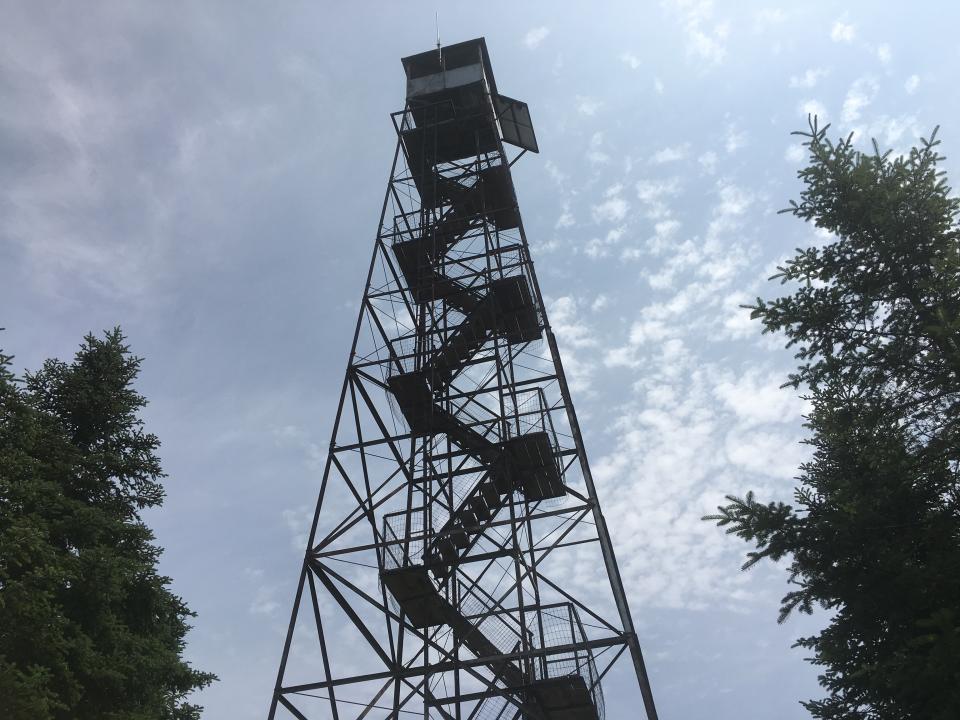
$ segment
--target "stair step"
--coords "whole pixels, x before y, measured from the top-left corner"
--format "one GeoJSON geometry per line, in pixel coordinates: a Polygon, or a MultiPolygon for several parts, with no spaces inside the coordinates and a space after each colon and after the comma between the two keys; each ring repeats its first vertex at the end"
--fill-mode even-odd
{"type": "Polygon", "coordinates": [[[444,299],[463,313],[468,314],[475,309],[480,299],[475,292],[454,279],[448,278],[438,271],[440,262],[434,258],[438,254],[430,251],[442,245],[429,238],[419,238],[412,240],[398,242],[393,245],[392,249],[414,301],[421,304],[444,299]]]}
{"type": "Polygon", "coordinates": [[[417,566],[408,566],[381,572],[381,580],[397,601],[411,625],[416,628],[424,628],[444,624],[446,620],[445,600],[441,597],[437,589],[429,577],[425,568],[417,566]]]}
{"type": "Polygon", "coordinates": [[[440,554],[444,561],[448,563],[452,563],[457,560],[459,554],[458,554],[456,546],[450,537],[440,537],[432,544],[440,554]]]}
{"type": "Polygon", "coordinates": [[[530,685],[531,693],[548,720],[598,720],[598,711],[584,679],[581,675],[575,673],[564,676],[537,680],[530,685]]]}
{"type": "Polygon", "coordinates": [[[504,469],[502,462],[497,464],[502,467],[492,469],[491,472],[491,483],[499,494],[510,494],[514,489],[513,483],[511,479],[511,474],[504,469]]]}
{"type": "Polygon", "coordinates": [[[546,432],[535,432],[510,439],[503,444],[504,456],[514,476],[520,480],[521,489],[528,500],[538,500],[562,496],[565,492],[552,444],[546,432]]]}
{"type": "Polygon", "coordinates": [[[465,617],[460,610],[447,600],[430,578],[426,566],[407,566],[381,572],[380,577],[386,589],[393,595],[410,624],[419,629],[445,625],[450,627],[455,637],[478,658],[491,658],[487,662],[495,677],[509,689],[529,688],[530,693],[526,700],[533,705],[546,720],[598,720],[598,713],[583,677],[579,674],[539,680],[530,683],[523,671],[512,661],[494,658],[502,655],[502,651],[482,632],[480,624],[465,617]]]}
{"type": "Polygon", "coordinates": [[[440,563],[431,567],[430,571],[437,580],[437,581],[442,583],[448,578],[452,571],[452,566],[447,564],[441,563],[439,556],[436,561],[432,560],[430,561],[440,563]]]}
{"type": "Polygon", "coordinates": [[[457,548],[462,549],[469,547],[470,542],[467,534],[465,530],[458,526],[455,525],[449,536],[450,539],[457,548]]]}
{"type": "Polygon", "coordinates": [[[527,281],[521,274],[493,281],[488,294],[490,301],[489,310],[497,320],[497,330],[506,336],[507,343],[515,344],[536,340],[542,336],[537,310],[527,281]]]}
{"type": "Polygon", "coordinates": [[[487,341],[495,329],[495,325],[491,320],[489,313],[482,312],[488,298],[483,298],[478,305],[454,331],[445,342],[433,355],[425,370],[439,385],[447,385],[462,367],[487,341]]]}
{"type": "Polygon", "coordinates": [[[479,530],[479,522],[471,507],[465,507],[457,512],[456,516],[459,523],[465,530],[474,532],[479,530]]]}
{"type": "Polygon", "coordinates": [[[475,495],[469,499],[470,507],[475,517],[480,521],[484,521],[489,520],[492,516],[490,508],[487,504],[482,495],[475,495]]]}
{"type": "Polygon", "coordinates": [[[434,405],[429,387],[424,377],[417,373],[406,373],[389,376],[387,384],[408,424],[413,434],[428,434],[433,426],[434,405]]]}
{"type": "Polygon", "coordinates": [[[479,494],[486,503],[487,507],[491,509],[499,506],[500,493],[491,481],[484,481],[479,487],[479,494]]]}
{"type": "Polygon", "coordinates": [[[499,334],[510,344],[533,341],[542,337],[538,314],[526,279],[520,275],[492,281],[487,287],[486,293],[464,320],[433,355],[425,371],[443,385],[448,384],[465,363],[490,339],[499,334]]]}

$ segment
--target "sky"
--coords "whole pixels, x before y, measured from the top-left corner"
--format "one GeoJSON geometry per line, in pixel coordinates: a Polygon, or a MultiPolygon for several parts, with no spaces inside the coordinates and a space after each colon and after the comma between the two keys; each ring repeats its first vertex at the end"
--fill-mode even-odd
{"type": "MultiPolygon", "coordinates": [[[[435,3],[0,2],[0,263],[0,344],[19,370],[37,368],[45,357],[70,358],[85,333],[120,325],[144,364],[137,388],[149,399],[144,421],[161,438],[167,501],[146,518],[165,550],[160,568],[196,613],[186,657],[221,680],[195,697],[211,720],[263,718],[268,706],[396,140],[388,114],[403,107],[404,79],[399,58],[433,47],[435,3]]],[[[784,290],[768,279],[795,248],[826,241],[816,229],[778,211],[798,196],[805,153],[796,136],[812,113],[832,125],[830,134],[903,152],[940,123],[949,173],[960,138],[956,76],[958,10],[946,3],[729,2],[671,0],[650,3],[444,2],[438,16],[445,44],[485,35],[500,90],[529,104],[541,149],[513,168],[521,211],[620,565],[662,719],[806,718],[797,700],[819,696],[815,670],[791,643],[823,626],[823,615],[776,622],[779,598],[788,590],[783,566],[739,571],[747,546],[700,519],[732,492],[789,501],[798,467],[805,457],[802,398],[780,387],[794,362],[781,337],[765,335],[740,305],[784,290]]],[[[609,718],[632,717],[616,686],[607,689],[609,718]]]]}

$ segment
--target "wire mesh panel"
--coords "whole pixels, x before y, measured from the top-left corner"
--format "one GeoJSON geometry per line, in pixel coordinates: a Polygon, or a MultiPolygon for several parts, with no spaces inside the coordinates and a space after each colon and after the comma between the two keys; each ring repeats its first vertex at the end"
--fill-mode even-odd
{"type": "Polygon", "coordinates": [[[469,720],[518,720],[522,717],[520,709],[515,704],[510,702],[504,695],[493,695],[483,699],[476,707],[469,717],[469,720]]]}
{"type": "Polygon", "coordinates": [[[423,563],[424,545],[426,537],[425,525],[426,511],[425,507],[418,507],[408,511],[403,511],[385,515],[383,519],[383,528],[384,550],[382,568],[390,569],[423,563]]]}
{"type": "Polygon", "coordinates": [[[499,652],[505,654],[515,651],[519,647],[531,647],[533,643],[533,635],[527,630],[525,644],[522,640],[524,633],[517,613],[506,610],[496,605],[493,598],[484,595],[476,585],[459,582],[459,609],[468,622],[494,645],[499,652]]]}
{"type": "MultiPolygon", "coordinates": [[[[578,675],[583,678],[595,706],[599,720],[605,720],[605,704],[594,657],[593,651],[587,648],[561,652],[545,653],[535,665],[535,675],[537,679],[547,679],[578,675]]],[[[528,612],[528,625],[538,628],[538,646],[542,649],[585,643],[587,639],[576,607],[570,603],[563,603],[544,607],[528,612]]]]}

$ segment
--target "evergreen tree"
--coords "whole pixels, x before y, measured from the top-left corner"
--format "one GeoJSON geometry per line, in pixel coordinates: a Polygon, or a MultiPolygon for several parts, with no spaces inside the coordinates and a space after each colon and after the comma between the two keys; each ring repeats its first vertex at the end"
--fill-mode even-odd
{"type": "Polygon", "coordinates": [[[780,623],[795,609],[809,613],[818,605],[829,612],[825,630],[796,644],[811,651],[828,697],[803,703],[815,718],[847,719],[960,718],[960,426],[960,234],[957,222],[960,205],[939,169],[936,132],[905,157],[855,151],[849,137],[833,144],[814,120],[805,136],[810,162],[799,174],[804,186],[800,201],[786,211],[830,233],[824,245],[802,249],[774,275],[793,292],[769,302],[758,298],[751,311],[767,332],[783,332],[800,363],[787,384],[802,389],[813,407],[806,421],[813,456],[800,469],[793,505],[728,496],[729,504],[707,518],[754,545],[743,568],[765,559],[788,559],[791,589],[781,602],[780,623]]]}
{"type": "Polygon", "coordinates": [[[200,717],[200,708],[184,701],[189,692],[213,682],[215,676],[192,669],[182,658],[191,610],[168,587],[170,579],[156,573],[160,550],[139,512],[160,505],[163,499],[157,437],[145,432],[138,412],[147,402],[133,387],[142,360],[131,355],[118,328],[100,338],[88,335],[72,363],[51,360],[20,384],[10,371],[11,357],[0,354],[0,717],[16,720],[188,720],[200,717]]]}

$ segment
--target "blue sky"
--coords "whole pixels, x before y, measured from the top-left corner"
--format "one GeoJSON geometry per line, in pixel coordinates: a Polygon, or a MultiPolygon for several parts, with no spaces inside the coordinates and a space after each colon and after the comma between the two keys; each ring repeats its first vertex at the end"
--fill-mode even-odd
{"type": "MultiPolygon", "coordinates": [[[[395,142],[388,114],[403,107],[404,81],[398,58],[433,46],[435,4],[423,3],[3,3],[0,38],[0,296],[2,344],[21,368],[35,368],[47,356],[70,357],[84,332],[122,325],[135,352],[146,358],[139,388],[150,400],[146,423],[162,439],[168,501],[148,518],[166,551],[161,566],[198,614],[188,657],[222,679],[199,696],[209,718],[261,718],[267,708],[395,142]]],[[[763,336],[738,305],[779,289],[765,280],[794,247],[824,241],[815,229],[776,212],[797,194],[803,151],[791,135],[815,111],[839,132],[901,152],[939,123],[948,157],[958,141],[956,9],[941,3],[723,3],[670,1],[659,3],[445,3],[439,13],[445,43],[485,35],[500,89],[529,103],[542,152],[518,162],[513,176],[551,322],[556,330],[662,718],[804,718],[798,699],[817,695],[815,672],[789,645],[821,620],[801,617],[776,626],[777,601],[786,590],[782,567],[738,572],[745,547],[699,519],[730,491],[788,500],[797,464],[803,460],[802,400],[778,387],[793,363],[780,338],[763,336]]],[[[612,717],[633,717],[625,690],[615,683],[606,690],[612,717]]]]}

